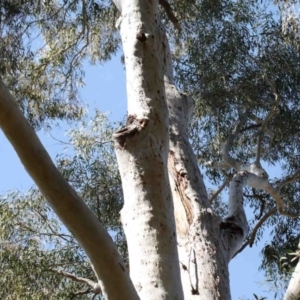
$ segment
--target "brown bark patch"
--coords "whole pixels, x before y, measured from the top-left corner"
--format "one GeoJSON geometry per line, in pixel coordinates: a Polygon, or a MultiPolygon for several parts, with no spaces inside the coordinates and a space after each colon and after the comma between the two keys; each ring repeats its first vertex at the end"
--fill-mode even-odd
{"type": "Polygon", "coordinates": [[[118,143],[123,149],[125,147],[127,139],[131,138],[136,135],[148,124],[149,120],[145,118],[139,119],[137,119],[135,115],[129,115],[127,118],[126,126],[117,131],[113,134],[113,138],[117,144],[118,143]]]}
{"type": "Polygon", "coordinates": [[[147,38],[145,34],[146,33],[140,32],[138,34],[137,32],[136,39],[141,42],[145,42],[147,39],[147,38]]]}
{"type": "Polygon", "coordinates": [[[231,233],[232,234],[238,234],[243,236],[243,229],[235,223],[235,221],[234,217],[229,217],[220,223],[220,230],[225,230],[231,233]]]}
{"type": "Polygon", "coordinates": [[[188,233],[190,224],[192,224],[194,215],[193,216],[192,205],[190,200],[186,194],[186,189],[188,184],[186,174],[183,172],[179,173],[176,169],[177,160],[173,151],[170,151],[169,156],[169,163],[168,161],[169,166],[170,180],[173,180],[174,183],[171,184],[175,186],[172,191],[174,206],[176,225],[177,231],[180,236],[184,236],[188,233]]]}

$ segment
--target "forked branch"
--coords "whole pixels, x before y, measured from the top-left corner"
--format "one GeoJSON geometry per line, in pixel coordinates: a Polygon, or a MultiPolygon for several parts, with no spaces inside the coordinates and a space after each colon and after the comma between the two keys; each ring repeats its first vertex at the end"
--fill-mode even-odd
{"type": "MultiPolygon", "coordinates": [[[[286,184],[294,181],[300,179],[300,170],[296,171],[294,175],[290,176],[285,179],[280,183],[278,188],[275,188],[269,181],[267,172],[261,167],[260,160],[261,138],[268,123],[272,116],[276,113],[279,101],[279,94],[274,92],[276,99],[273,107],[267,116],[263,123],[261,127],[261,133],[258,140],[256,158],[253,163],[249,164],[245,164],[237,160],[230,156],[229,152],[234,140],[240,132],[241,123],[245,117],[244,113],[237,122],[233,131],[230,135],[228,139],[225,143],[222,150],[222,156],[223,162],[233,169],[237,172],[246,171],[252,174],[251,179],[246,183],[253,188],[261,189],[267,191],[275,200],[277,205],[277,209],[280,214],[294,218],[298,217],[298,214],[293,213],[286,211],[284,203],[279,193],[280,188],[286,184]]],[[[210,162],[210,166],[222,166],[222,163],[216,164],[210,162]]]]}

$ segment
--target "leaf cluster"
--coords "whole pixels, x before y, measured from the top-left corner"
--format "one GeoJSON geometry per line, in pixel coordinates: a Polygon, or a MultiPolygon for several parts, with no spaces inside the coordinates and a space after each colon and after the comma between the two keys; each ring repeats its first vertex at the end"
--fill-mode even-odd
{"type": "MultiPolygon", "coordinates": [[[[70,232],[66,229],[46,202],[38,190],[32,188],[28,193],[12,192],[0,198],[0,222],[1,226],[0,237],[0,257],[2,273],[0,280],[0,285],[4,287],[0,292],[0,299],[90,299],[91,294],[96,296],[91,286],[82,282],[78,282],[58,272],[61,271],[97,282],[90,264],[84,252],[70,232]]],[[[57,157],[57,165],[64,176],[75,189],[105,227],[111,234],[121,254],[127,260],[127,247],[124,234],[119,219],[119,212],[122,208],[123,198],[121,183],[111,140],[112,133],[116,128],[109,124],[106,115],[96,111],[92,120],[84,119],[75,125],[76,129],[69,130],[70,141],[69,150],[70,154],[62,154],[57,157]]]]}
{"type": "Polygon", "coordinates": [[[92,63],[107,61],[118,49],[119,37],[114,26],[117,16],[116,10],[110,1],[78,0],[68,1],[33,1],[29,0],[15,1],[6,0],[0,2],[0,50],[2,57],[0,64],[0,75],[6,84],[14,94],[24,113],[34,127],[38,128],[44,124],[47,119],[57,119],[72,120],[80,118],[84,114],[80,100],[79,89],[84,83],[84,75],[83,64],[88,60],[92,63]]]}

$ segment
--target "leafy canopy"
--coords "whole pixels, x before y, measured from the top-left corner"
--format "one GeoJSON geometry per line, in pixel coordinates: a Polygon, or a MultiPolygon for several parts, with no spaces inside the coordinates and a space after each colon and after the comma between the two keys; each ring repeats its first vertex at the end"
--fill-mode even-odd
{"type": "MultiPolygon", "coordinates": [[[[193,96],[196,101],[196,110],[191,123],[190,137],[196,155],[214,189],[212,193],[232,175],[231,170],[221,171],[205,167],[206,162],[220,160],[222,146],[241,115],[244,121],[241,129],[231,148],[231,155],[245,162],[254,160],[257,150],[257,143],[260,138],[262,158],[266,166],[275,166],[281,168],[283,176],[296,174],[300,168],[299,149],[300,108],[299,104],[300,60],[299,17],[295,12],[292,1],[243,1],[219,0],[187,1],[175,0],[169,2],[180,25],[180,30],[175,29],[162,8],[161,15],[168,34],[172,51],[177,84],[184,91],[193,96]],[[273,112],[268,122],[263,121],[273,112]]],[[[0,63],[0,75],[16,97],[24,113],[33,126],[38,129],[54,120],[81,120],[79,128],[70,131],[71,142],[75,149],[73,157],[62,155],[57,158],[58,167],[114,237],[122,253],[126,257],[125,239],[118,218],[118,213],[122,206],[122,190],[110,139],[113,128],[102,113],[96,112],[90,125],[85,118],[79,92],[84,82],[84,64],[87,60],[94,64],[105,62],[120,48],[120,39],[114,24],[119,16],[111,1],[84,0],[80,1],[4,1],[0,2],[0,49],[2,56],[0,63]]],[[[30,299],[39,299],[44,296],[55,299],[69,295],[84,297],[93,290],[82,282],[75,282],[56,272],[60,269],[95,281],[94,275],[83,252],[73,238],[62,226],[36,190],[32,189],[26,194],[12,192],[1,198],[0,210],[1,226],[1,257],[4,273],[1,280],[5,289],[0,291],[1,299],[14,299],[21,295],[30,299]]],[[[286,253],[286,249],[296,249],[299,239],[299,221],[273,214],[262,225],[255,236],[258,241],[266,230],[271,230],[272,238],[263,251],[262,267],[273,276],[282,271],[277,258],[286,253]]],[[[267,194],[258,190],[245,189],[245,202],[249,207],[251,229],[274,205],[274,200],[267,194]]],[[[294,182],[281,189],[281,195],[286,205],[296,212],[300,211],[299,202],[299,182],[294,182]]],[[[221,197],[217,197],[214,204],[222,210],[221,197]]],[[[276,183],[279,178],[271,177],[271,181],[276,183]]]]}

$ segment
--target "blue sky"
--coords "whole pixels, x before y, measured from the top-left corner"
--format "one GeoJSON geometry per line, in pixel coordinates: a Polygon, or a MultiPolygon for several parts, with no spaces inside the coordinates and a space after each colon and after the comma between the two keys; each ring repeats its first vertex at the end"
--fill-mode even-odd
{"type": "MultiPolygon", "coordinates": [[[[91,113],[96,106],[101,112],[110,112],[110,119],[114,121],[122,119],[126,113],[126,98],[125,75],[124,67],[120,61],[120,57],[115,57],[109,62],[102,66],[91,66],[87,63],[85,66],[86,78],[85,76],[86,85],[81,93],[84,103],[89,106],[91,113]]],[[[258,271],[260,261],[260,257],[259,253],[267,239],[265,237],[258,245],[251,248],[247,248],[230,263],[230,273],[232,300],[244,299],[254,299],[253,293],[272,299],[272,295],[268,291],[268,286],[263,284],[265,280],[262,273],[258,271]]],[[[0,177],[0,192],[3,194],[9,190],[18,189],[25,192],[33,183],[21,164],[13,149],[0,131],[0,164],[1,168],[0,177]]],[[[62,148],[57,141],[53,140],[47,132],[41,131],[39,135],[44,145],[52,157],[59,153],[62,148]]],[[[54,137],[61,138],[64,134],[64,128],[56,128],[51,133],[54,137]]],[[[275,170],[278,175],[280,170],[275,170]]],[[[274,175],[273,169],[272,174],[274,175]]]]}

